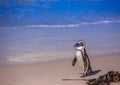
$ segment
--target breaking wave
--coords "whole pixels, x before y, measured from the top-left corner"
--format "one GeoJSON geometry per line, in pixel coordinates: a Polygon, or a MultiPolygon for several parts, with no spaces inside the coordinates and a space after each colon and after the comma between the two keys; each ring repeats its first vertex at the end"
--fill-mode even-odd
{"type": "Polygon", "coordinates": [[[90,25],[94,24],[92,25],[97,24],[103,24],[116,23],[120,23],[120,20],[102,20],[102,21],[88,22],[83,22],[79,24],[61,24],[53,25],[49,25],[45,24],[45,25],[40,24],[36,25],[24,25],[18,26],[4,27],[0,27],[0,29],[4,29],[13,28],[17,29],[18,28],[59,28],[72,27],[78,27],[84,25],[90,25]]]}

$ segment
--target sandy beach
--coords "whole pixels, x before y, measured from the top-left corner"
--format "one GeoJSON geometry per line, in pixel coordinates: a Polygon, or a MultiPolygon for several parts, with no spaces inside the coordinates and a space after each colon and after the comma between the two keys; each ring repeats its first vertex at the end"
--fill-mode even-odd
{"type": "MultiPolygon", "coordinates": [[[[21,65],[5,66],[0,66],[0,85],[86,85],[84,81],[78,80],[80,81],[62,81],[62,79],[80,79],[80,74],[79,74],[81,69],[79,67],[77,63],[75,67],[74,66],[73,68],[71,64],[72,60],[73,59],[68,59],[70,60],[63,60],[51,62],[40,63],[34,64],[21,65]]],[[[91,63],[94,71],[101,70],[103,70],[94,75],[92,75],[85,77],[85,79],[96,78],[99,76],[104,74],[108,72],[109,71],[120,71],[120,55],[112,55],[114,56],[109,56],[93,57],[89,59],[91,59],[91,63]]],[[[113,83],[110,85],[119,85],[120,83],[113,83]]]]}
{"type": "MultiPolygon", "coordinates": [[[[85,42],[81,46],[85,47],[86,50],[91,62],[91,67],[93,68],[93,72],[83,79],[89,79],[97,78],[105,74],[110,71],[120,71],[120,0],[0,0],[0,85],[86,85],[86,81],[82,80],[83,78],[80,78],[82,71],[77,62],[73,68],[72,61],[75,55],[77,50],[74,46],[78,41],[82,40],[85,42]],[[72,79],[68,80],[63,81],[63,79],[72,79]]],[[[110,85],[120,85],[120,81],[119,83],[113,83],[110,85]]]]}

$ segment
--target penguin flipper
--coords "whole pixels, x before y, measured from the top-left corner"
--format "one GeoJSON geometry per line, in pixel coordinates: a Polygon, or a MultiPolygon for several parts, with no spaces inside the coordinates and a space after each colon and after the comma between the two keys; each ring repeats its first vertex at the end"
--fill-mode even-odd
{"type": "Polygon", "coordinates": [[[75,56],[72,62],[72,66],[75,66],[77,60],[75,56]]]}

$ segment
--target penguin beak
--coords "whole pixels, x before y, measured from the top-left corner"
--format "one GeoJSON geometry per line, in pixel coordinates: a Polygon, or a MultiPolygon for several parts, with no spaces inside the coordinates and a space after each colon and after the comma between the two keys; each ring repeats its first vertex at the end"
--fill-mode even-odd
{"type": "Polygon", "coordinates": [[[79,43],[77,43],[73,46],[75,47],[79,46],[79,43]]]}

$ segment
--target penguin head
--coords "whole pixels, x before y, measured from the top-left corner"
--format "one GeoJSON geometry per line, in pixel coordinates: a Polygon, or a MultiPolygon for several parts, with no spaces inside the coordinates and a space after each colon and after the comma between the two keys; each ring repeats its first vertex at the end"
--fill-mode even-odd
{"type": "Polygon", "coordinates": [[[79,40],[74,46],[75,47],[79,47],[84,46],[84,41],[83,40],[79,40]]]}

